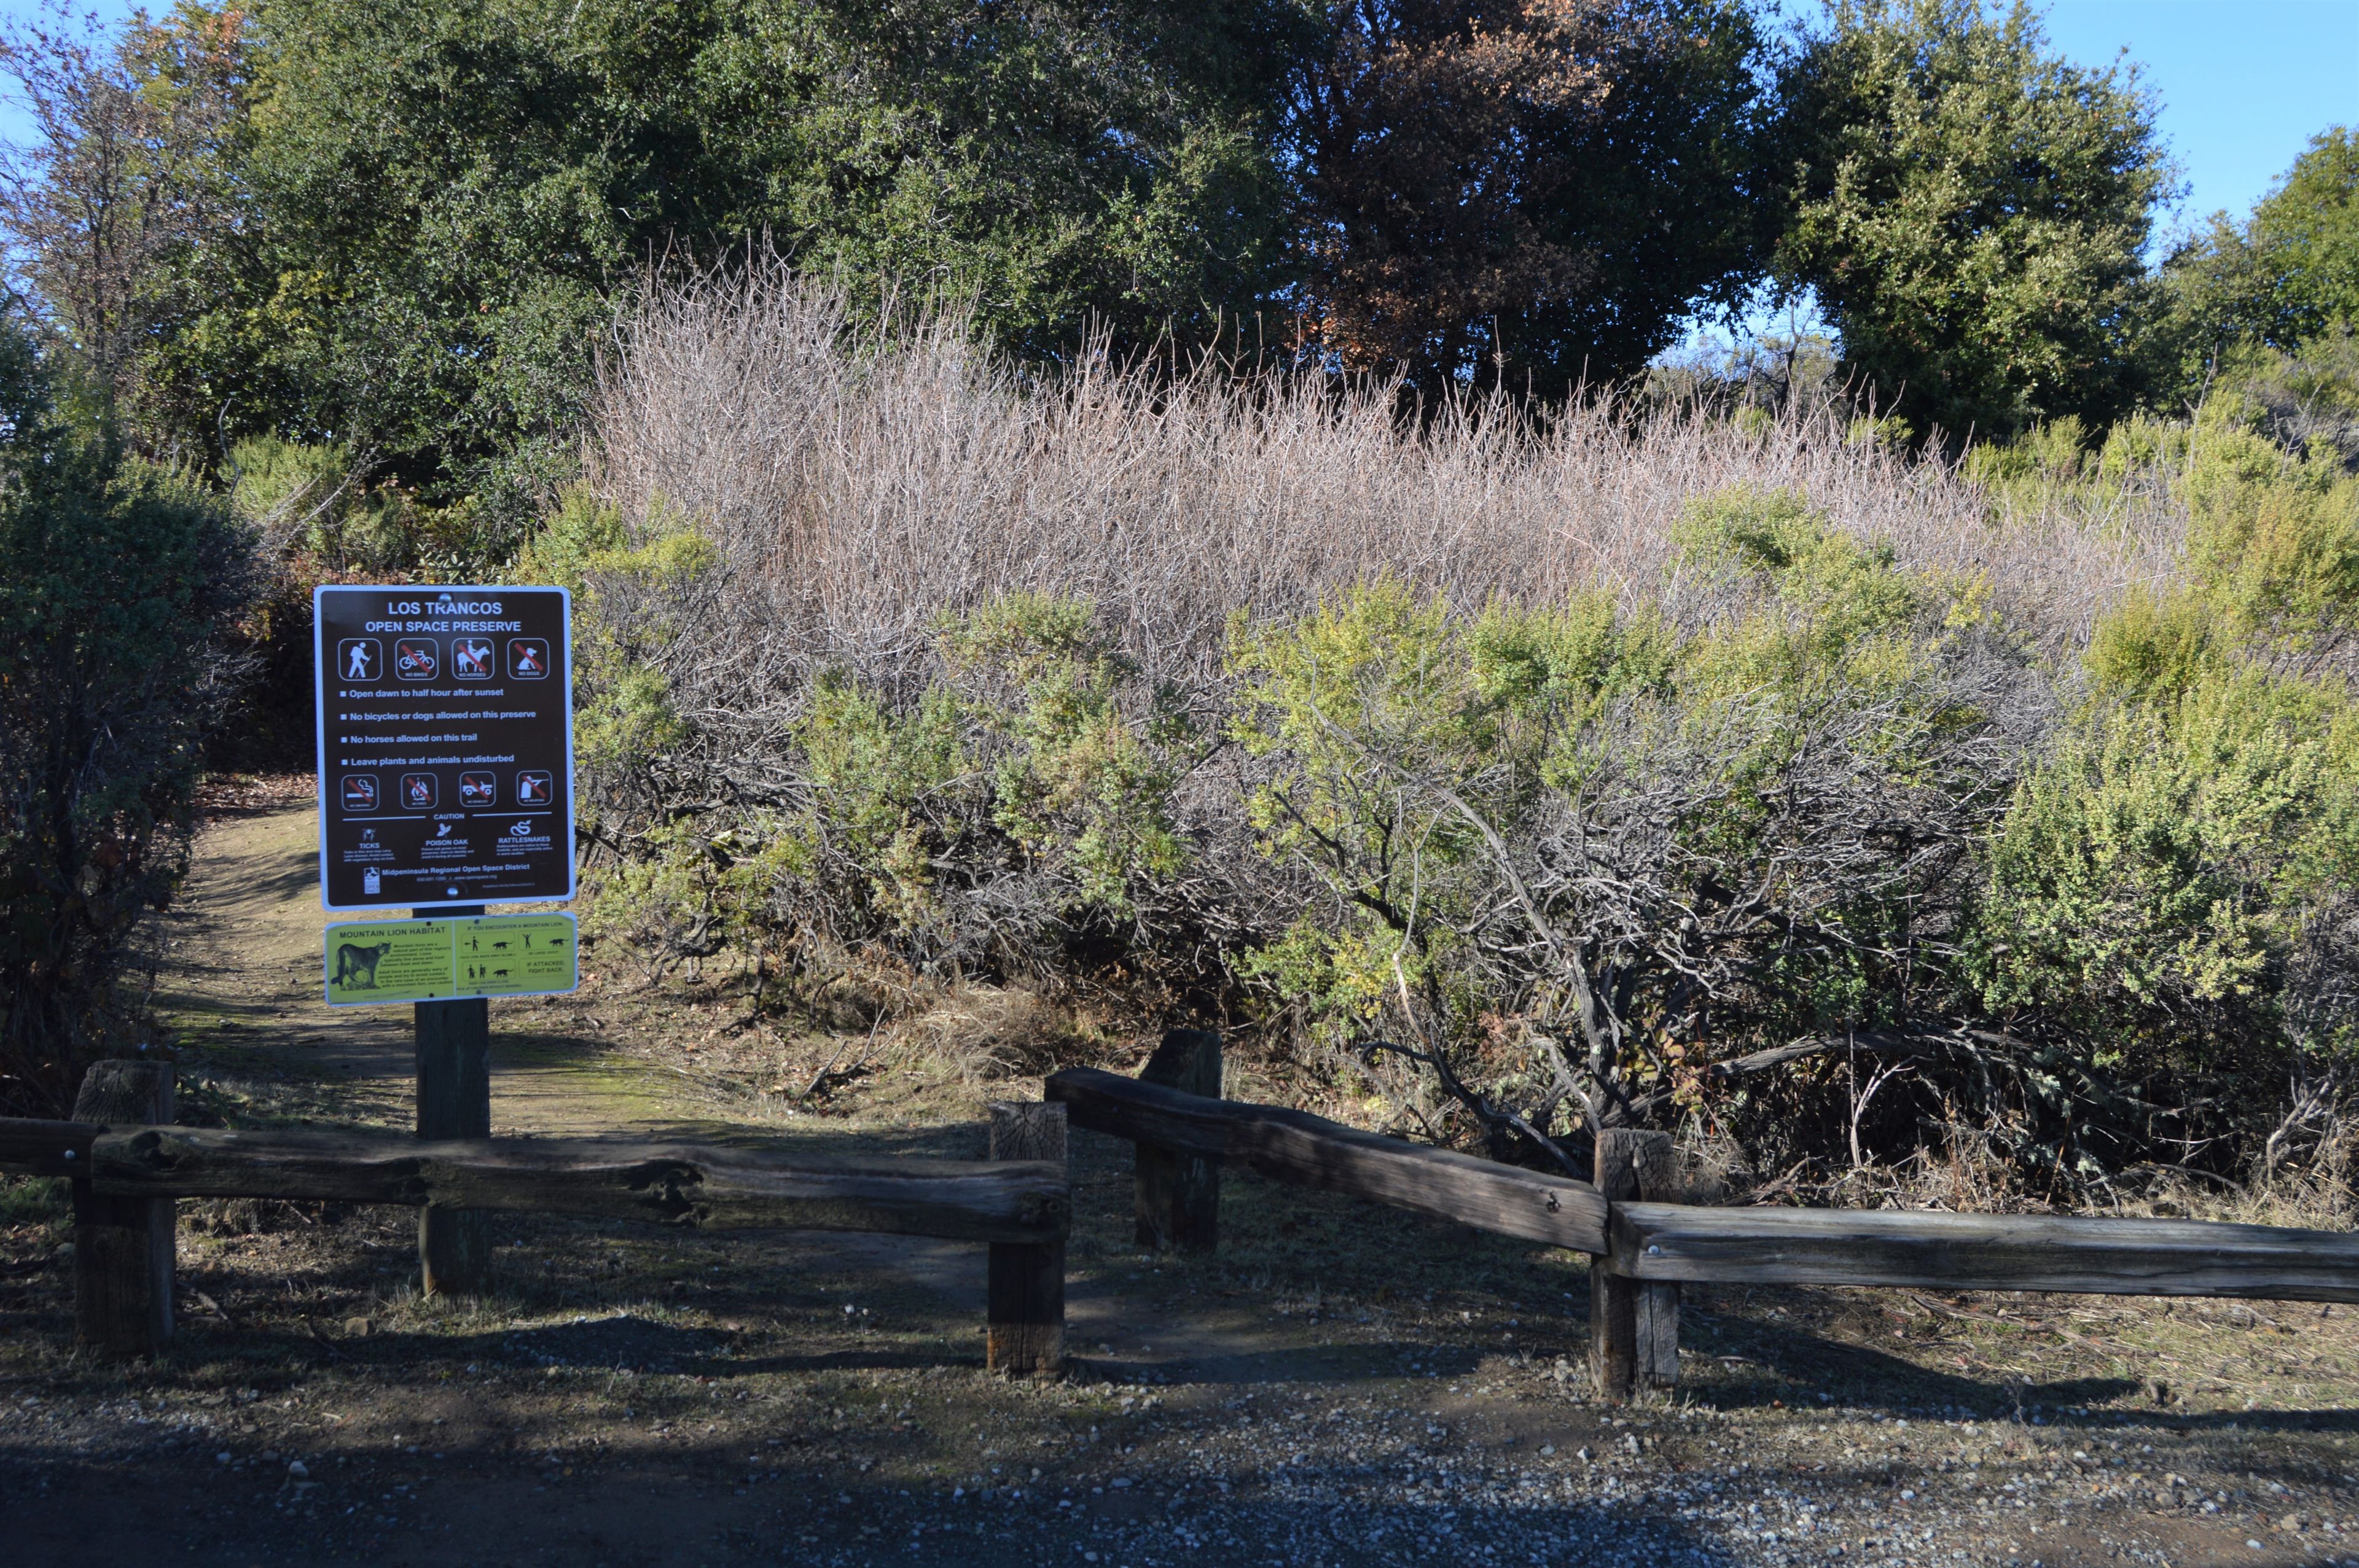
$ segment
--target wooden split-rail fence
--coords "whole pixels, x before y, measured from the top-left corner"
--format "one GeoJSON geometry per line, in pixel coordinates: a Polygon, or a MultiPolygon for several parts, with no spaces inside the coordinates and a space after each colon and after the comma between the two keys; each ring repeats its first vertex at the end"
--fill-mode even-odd
{"type": "Polygon", "coordinates": [[[418,1207],[422,1217],[498,1210],[535,1211],[693,1228],[806,1229],[892,1233],[983,1243],[989,1247],[986,1346],[991,1365],[1014,1370],[1053,1369],[1062,1358],[1064,1246],[1071,1209],[1061,1107],[1029,1105],[994,1107],[988,1162],[846,1156],[599,1139],[421,1141],[394,1133],[355,1130],[221,1130],[173,1127],[170,1068],[147,1064],[99,1063],[85,1078],[71,1122],[0,1119],[0,1169],[72,1179],[77,1339],[103,1354],[152,1355],[172,1334],[174,1199],[187,1197],[311,1200],[418,1207]]]}
{"type": "Polygon", "coordinates": [[[1081,1068],[1049,1077],[1048,1098],[1065,1107],[1073,1126],[1129,1140],[1140,1147],[1136,1195],[1140,1245],[1215,1246],[1220,1164],[1240,1163],[1270,1179],[1331,1191],[1591,1255],[1591,1367],[1597,1390],[1610,1400],[1677,1384],[1679,1289],[1685,1282],[1837,1285],[2359,1302],[2359,1234],[2198,1221],[1688,1206],[1667,1132],[1608,1129],[1597,1135],[1593,1182],[1525,1170],[1350,1129],[1303,1112],[1219,1099],[1219,1042],[1209,1033],[1172,1031],[1137,1078],[1081,1068]]]}
{"type": "Polygon", "coordinates": [[[1136,1241],[1148,1249],[1216,1250],[1221,1170],[1238,1165],[1272,1179],[1583,1252],[1592,1258],[1591,1365],[1597,1391],[1612,1400],[1677,1384],[1680,1288],[1687,1282],[1814,1284],[2359,1302],[2359,1235],[2197,1221],[1701,1206],[1683,1203],[1669,1134],[1610,1129],[1597,1136],[1593,1182],[1522,1169],[1348,1128],[1301,1111],[1222,1099],[1218,1036],[1173,1030],[1137,1078],[1082,1068],[1050,1076],[1045,1103],[994,1105],[987,1162],[849,1157],[597,1140],[421,1141],[370,1131],[211,1131],[172,1126],[169,1068],[109,1062],[92,1069],[71,1121],[0,1120],[0,1168],[73,1178],[78,1337],[108,1354],[152,1354],[171,1332],[172,1199],[187,1196],[317,1199],[417,1206],[422,1214],[520,1209],[686,1227],[883,1231],[987,1244],[986,1363],[1012,1372],[1055,1370],[1062,1362],[1065,1244],[1071,1215],[1065,1148],[1069,1124],[1134,1143],[1136,1241]]]}

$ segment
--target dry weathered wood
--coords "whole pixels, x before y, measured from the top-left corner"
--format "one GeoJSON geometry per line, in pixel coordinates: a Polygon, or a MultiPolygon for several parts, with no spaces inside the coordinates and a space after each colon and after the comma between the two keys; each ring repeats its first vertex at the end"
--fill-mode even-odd
{"type": "MultiPolygon", "coordinates": [[[[1052,1241],[992,1244],[987,1265],[986,1363],[989,1369],[1014,1372],[1053,1372],[1061,1367],[1064,1333],[1065,1242],[1061,1238],[1052,1241]]],[[[1066,1108],[1060,1104],[996,1102],[990,1106],[990,1159],[1047,1162],[1064,1173],[1068,1143],[1066,1108]]]]}
{"type": "MultiPolygon", "coordinates": [[[[429,1141],[483,1139],[489,1136],[488,1003],[482,998],[413,1003],[418,1138],[429,1141]]],[[[422,1291],[429,1295],[476,1295],[489,1290],[492,1249],[488,1214],[482,1209],[453,1209],[431,1203],[419,1210],[419,1235],[422,1291]]]]}
{"type": "MultiPolygon", "coordinates": [[[[1210,1253],[1217,1249],[1220,1156],[1178,1151],[1142,1141],[1135,1146],[1135,1195],[1137,1244],[1144,1249],[1210,1253]]],[[[1217,1101],[1222,1092],[1221,1037],[1212,1031],[1176,1030],[1168,1031],[1138,1076],[1140,1080],[1217,1101]]]]}
{"type": "Polygon", "coordinates": [[[709,1228],[800,1228],[899,1233],[988,1242],[1055,1240],[1067,1232],[1069,1204],[1063,1167],[1038,1162],[995,1163],[832,1156],[599,1140],[506,1140],[425,1144],[397,1135],[351,1131],[243,1131],[155,1129],[103,1133],[92,1144],[92,1180],[99,1191],[125,1196],[190,1195],[304,1198],[361,1203],[564,1213],[709,1228]]]}
{"type": "Polygon", "coordinates": [[[1094,1069],[1068,1069],[1048,1078],[1047,1096],[1068,1106],[1075,1126],[1137,1141],[1236,1161],[1272,1179],[1374,1201],[1498,1232],[1592,1253],[1605,1252],[1605,1203],[1590,1184],[1361,1131],[1299,1111],[1203,1098],[1094,1069]]]}
{"type": "Polygon", "coordinates": [[[988,1158],[994,1162],[1024,1161],[1049,1162],[1063,1167],[1068,1158],[1068,1119],[1066,1108],[1060,1104],[1032,1102],[992,1102],[987,1108],[990,1116],[988,1158]]]}
{"type": "MultiPolygon", "coordinates": [[[[1648,1284],[1610,1272],[1604,1257],[1592,1257],[1591,1358],[1593,1382],[1602,1398],[1622,1401],[1641,1387],[1675,1387],[1678,1368],[1677,1324],[1678,1300],[1676,1284],[1648,1284]]],[[[1640,1198],[1666,1199],[1676,1191],[1675,1150],[1668,1133],[1625,1129],[1607,1129],[1597,1134],[1594,1161],[1595,1186],[1604,1200],[1616,1206],[1640,1198]]]]}
{"type": "Polygon", "coordinates": [[[103,1125],[73,1121],[0,1118],[0,1172],[41,1176],[79,1176],[87,1173],[90,1148],[94,1139],[106,1129],[103,1125]]]}
{"type": "Polygon", "coordinates": [[[1679,1314],[1680,1288],[1676,1282],[1640,1282],[1634,1308],[1634,1374],[1636,1384],[1658,1390],[1675,1390],[1679,1379],[1679,1314]]]}
{"type": "MultiPolygon", "coordinates": [[[[176,1206],[169,1196],[119,1196],[95,1190],[87,1174],[73,1183],[74,1265],[77,1339],[104,1356],[152,1356],[160,1350],[172,1333],[176,1206]]],[[[74,1108],[77,1122],[121,1125],[169,1124],[176,1111],[173,1069],[164,1064],[110,1061],[92,1065],[81,1085],[74,1108]]]]}
{"type": "Polygon", "coordinates": [[[1705,1208],[1643,1203],[1614,1206],[1611,1269],[1639,1280],[1865,1285],[2359,1302],[2359,1235],[2195,1221],[1763,1208],[1705,1208]]]}

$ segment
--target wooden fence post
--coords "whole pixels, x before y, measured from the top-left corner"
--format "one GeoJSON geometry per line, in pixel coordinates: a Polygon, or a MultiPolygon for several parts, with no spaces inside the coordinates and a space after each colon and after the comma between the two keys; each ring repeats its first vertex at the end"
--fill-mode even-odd
{"type": "MultiPolygon", "coordinates": [[[[172,1334],[176,1215],[174,1200],[97,1195],[87,1179],[73,1182],[76,1334],[80,1343],[112,1357],[157,1355],[172,1334]]],[[[72,1119],[112,1126],[169,1125],[175,1115],[175,1074],[167,1064],[105,1060],[90,1067],[79,1089],[72,1119]]]]}
{"type": "MultiPolygon", "coordinates": [[[[1625,1400],[1639,1388],[1671,1389],[1677,1382],[1679,1286],[1675,1283],[1640,1281],[1608,1273],[1603,1257],[1592,1257],[1591,1360],[1594,1384],[1601,1397],[1614,1403],[1625,1400]]],[[[1625,1129],[1601,1130],[1596,1140],[1594,1173],[1596,1188],[1608,1202],[1680,1202],[1673,1142],[1669,1133],[1625,1129]]]]}
{"type": "MultiPolygon", "coordinates": [[[[988,1369],[1014,1372],[1052,1372],[1061,1367],[1065,1320],[1065,1243],[1062,1239],[1049,1243],[991,1243],[988,1248],[986,1363],[988,1369]]],[[[1048,1161],[1062,1165],[1067,1162],[1067,1114],[1063,1104],[993,1102],[990,1106],[989,1158],[994,1161],[1048,1161]]]]}
{"type": "MultiPolygon", "coordinates": [[[[1136,1242],[1142,1249],[1209,1253],[1216,1249],[1221,1168],[1219,1156],[1182,1152],[1140,1141],[1135,1148],[1136,1242]]],[[[1139,1080],[1212,1098],[1221,1098],[1223,1067],[1220,1037],[1215,1032],[1177,1029],[1167,1032],[1139,1076],[1139,1080]]]]}

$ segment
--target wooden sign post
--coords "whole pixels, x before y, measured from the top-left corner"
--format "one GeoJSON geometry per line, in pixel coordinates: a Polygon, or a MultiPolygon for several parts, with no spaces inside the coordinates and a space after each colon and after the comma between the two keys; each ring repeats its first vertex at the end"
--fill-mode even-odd
{"type": "MultiPolygon", "coordinates": [[[[413,1003],[416,1059],[417,1135],[422,1141],[489,1137],[488,1000],[473,998],[413,1003]]],[[[427,1295],[481,1294],[489,1289],[491,1244],[485,1211],[449,1209],[429,1205],[419,1209],[419,1236],[422,1290],[427,1295]]],[[[443,911],[453,915],[481,914],[480,907],[443,911]]]]}

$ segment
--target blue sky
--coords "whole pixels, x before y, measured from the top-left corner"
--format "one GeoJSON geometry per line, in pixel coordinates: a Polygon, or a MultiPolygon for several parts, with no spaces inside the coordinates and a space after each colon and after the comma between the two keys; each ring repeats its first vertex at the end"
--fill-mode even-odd
{"type": "MultiPolygon", "coordinates": [[[[2242,215],[2298,156],[2311,135],[2332,124],[2359,123],[2359,0],[2051,0],[2045,26],[2054,44],[2077,61],[2103,66],[2126,49],[2161,100],[2160,124],[2192,187],[2180,212],[2183,222],[2199,222],[2219,208],[2242,215]]],[[[0,106],[0,138],[21,141],[30,130],[20,112],[0,106]]],[[[131,8],[118,0],[81,0],[74,7],[118,19],[131,8]]],[[[0,15],[27,17],[36,9],[25,0],[0,0],[0,15]]],[[[1789,11],[1808,13],[1811,0],[1789,0],[1789,11]]]]}
{"type": "Polygon", "coordinates": [[[2059,51],[2080,62],[2103,65],[2125,48],[2160,100],[2159,123],[2191,187],[2181,210],[2186,222],[2200,222],[2222,208],[2242,217],[2299,156],[2312,135],[2332,124],[2359,124],[2359,0],[2055,0],[2047,12],[2046,30],[2059,51]]]}

